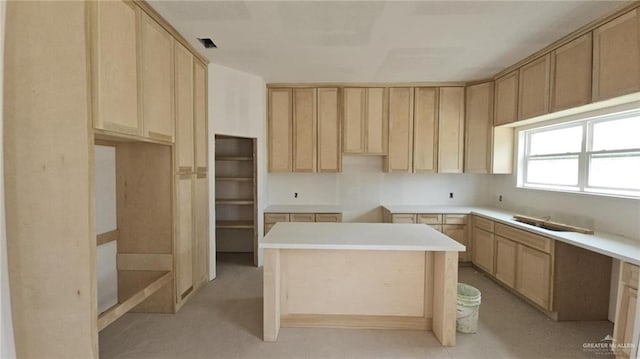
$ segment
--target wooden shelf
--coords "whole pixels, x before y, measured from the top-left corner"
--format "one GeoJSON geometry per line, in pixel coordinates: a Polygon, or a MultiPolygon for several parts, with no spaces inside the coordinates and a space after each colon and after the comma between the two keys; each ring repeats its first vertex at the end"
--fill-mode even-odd
{"type": "Polygon", "coordinates": [[[124,301],[115,305],[106,311],[99,315],[97,321],[98,331],[100,331],[129,311],[149,297],[166,285],[172,282],[172,272],[168,272],[163,275],[149,284],[145,287],[124,301]]]}
{"type": "Polygon", "coordinates": [[[254,203],[253,199],[216,199],[216,205],[250,205],[254,203]]]}
{"type": "Polygon", "coordinates": [[[253,221],[231,220],[233,221],[216,221],[216,229],[250,229],[254,228],[254,224],[253,221]]]}
{"type": "Polygon", "coordinates": [[[216,177],[216,181],[231,181],[244,182],[248,182],[253,181],[253,178],[251,177],[216,177]]]}
{"type": "Polygon", "coordinates": [[[215,160],[224,161],[251,161],[254,159],[250,156],[217,156],[216,155],[215,160]]]}

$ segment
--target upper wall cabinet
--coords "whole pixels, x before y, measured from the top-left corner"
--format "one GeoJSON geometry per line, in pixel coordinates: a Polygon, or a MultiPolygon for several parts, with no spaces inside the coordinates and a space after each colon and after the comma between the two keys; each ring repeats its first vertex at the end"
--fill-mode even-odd
{"type": "Polygon", "coordinates": [[[387,129],[388,125],[387,120],[385,94],[386,90],[383,88],[343,88],[343,152],[347,154],[364,154],[385,155],[387,152],[387,129]]]}
{"type": "Polygon", "coordinates": [[[144,136],[173,143],[174,127],[173,98],[173,37],[155,21],[144,13],[141,13],[140,29],[141,33],[141,53],[142,111],[142,119],[144,127],[144,136]]]}
{"type": "Polygon", "coordinates": [[[438,132],[438,173],[462,173],[463,169],[464,145],[464,131],[465,103],[464,87],[444,87],[439,89],[439,109],[438,132]]]}
{"type": "Polygon", "coordinates": [[[131,135],[142,135],[142,129],[138,109],[138,73],[137,52],[138,48],[137,33],[137,19],[140,14],[140,9],[132,3],[120,1],[99,1],[90,3],[91,15],[92,52],[93,118],[95,128],[131,135]]]}
{"type": "Polygon", "coordinates": [[[413,88],[389,88],[389,124],[388,155],[385,159],[385,163],[384,168],[386,172],[412,172],[412,154],[413,150],[412,146],[413,138],[413,88]]]}
{"type": "Polygon", "coordinates": [[[494,125],[498,126],[516,121],[518,117],[518,78],[519,72],[516,70],[495,80],[495,107],[494,125]]]}
{"type": "Polygon", "coordinates": [[[413,125],[414,129],[413,136],[413,168],[414,172],[419,172],[434,173],[437,171],[438,115],[438,88],[416,88],[414,98],[414,112],[413,125]]]}
{"type": "Polygon", "coordinates": [[[598,101],[638,91],[640,90],[640,10],[635,9],[595,29],[593,35],[594,56],[593,61],[593,100],[598,101]]]}
{"type": "Polygon", "coordinates": [[[292,166],[292,89],[269,89],[268,94],[268,161],[269,172],[292,172],[292,166]]]}
{"type": "Polygon", "coordinates": [[[338,88],[319,88],[317,91],[317,105],[318,109],[317,113],[318,129],[317,142],[318,140],[317,153],[317,168],[318,172],[340,172],[342,164],[341,141],[341,125],[339,111],[339,92],[338,88]]]}
{"type": "Polygon", "coordinates": [[[592,90],[592,36],[590,32],[576,39],[555,50],[551,54],[551,80],[550,103],[550,112],[553,112],[569,108],[587,104],[591,102],[592,90]]]}
{"type": "Polygon", "coordinates": [[[293,89],[293,172],[315,172],[316,168],[316,134],[317,130],[316,109],[316,89],[293,89]]]}
{"type": "Polygon", "coordinates": [[[466,132],[465,158],[464,164],[466,173],[491,173],[491,146],[493,123],[493,82],[487,82],[470,86],[466,88],[466,132]]]}
{"type": "Polygon", "coordinates": [[[518,120],[526,119],[548,113],[549,107],[549,93],[550,53],[522,66],[519,70],[518,112],[518,120]]]}
{"type": "Polygon", "coordinates": [[[193,55],[183,46],[179,43],[175,41],[174,54],[175,67],[176,115],[176,149],[175,153],[177,170],[181,172],[193,172],[195,167],[194,156],[194,86],[193,55]]]}

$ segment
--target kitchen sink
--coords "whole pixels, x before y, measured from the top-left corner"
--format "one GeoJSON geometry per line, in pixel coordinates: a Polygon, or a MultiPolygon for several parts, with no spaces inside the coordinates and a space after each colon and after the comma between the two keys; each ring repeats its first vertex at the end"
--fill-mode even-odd
{"type": "Polygon", "coordinates": [[[519,215],[514,215],[514,220],[523,223],[530,225],[548,230],[559,232],[574,232],[586,234],[594,234],[593,230],[588,229],[555,222],[549,221],[548,218],[542,219],[527,216],[519,215]]]}

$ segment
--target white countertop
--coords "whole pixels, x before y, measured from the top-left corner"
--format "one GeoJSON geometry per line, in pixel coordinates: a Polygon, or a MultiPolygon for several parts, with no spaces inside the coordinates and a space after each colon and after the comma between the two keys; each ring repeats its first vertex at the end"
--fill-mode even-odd
{"type": "Polygon", "coordinates": [[[271,205],[265,208],[264,213],[342,213],[342,208],[338,205],[271,205]]]}
{"type": "Polygon", "coordinates": [[[605,255],[627,262],[640,265],[640,239],[633,239],[602,232],[596,232],[592,235],[570,232],[565,232],[553,231],[522,223],[514,220],[512,215],[517,213],[504,211],[499,209],[485,207],[465,206],[439,206],[429,205],[425,206],[415,205],[385,205],[384,207],[392,213],[438,213],[445,214],[449,213],[464,214],[474,214],[488,219],[532,232],[557,240],[605,255]]]}
{"type": "Polygon", "coordinates": [[[282,222],[276,224],[259,243],[259,248],[294,249],[352,250],[418,251],[464,251],[465,247],[461,244],[428,226],[417,224],[363,223],[300,223],[282,222]]]}

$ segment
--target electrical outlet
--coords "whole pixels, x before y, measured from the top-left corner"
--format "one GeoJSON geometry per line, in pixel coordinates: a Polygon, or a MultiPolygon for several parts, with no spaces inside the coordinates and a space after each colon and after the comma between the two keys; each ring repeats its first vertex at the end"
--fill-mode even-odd
{"type": "Polygon", "coordinates": [[[453,199],[454,197],[454,196],[453,192],[450,192],[449,195],[449,199],[453,199]]]}
{"type": "Polygon", "coordinates": [[[294,192],[294,198],[298,198],[298,192],[294,192]]]}
{"type": "Polygon", "coordinates": [[[503,196],[501,195],[499,195],[498,201],[501,202],[503,201],[503,196]]]}

